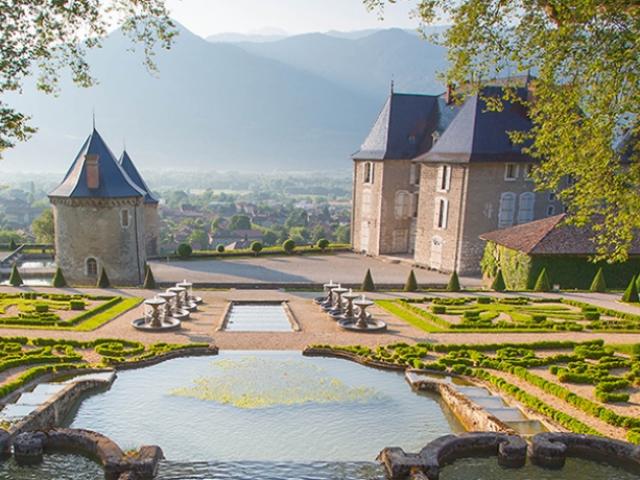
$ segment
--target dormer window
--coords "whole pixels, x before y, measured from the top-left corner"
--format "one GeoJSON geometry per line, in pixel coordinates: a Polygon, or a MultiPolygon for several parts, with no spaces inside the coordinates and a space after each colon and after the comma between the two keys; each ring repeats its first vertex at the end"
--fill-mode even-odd
{"type": "Polygon", "coordinates": [[[87,188],[91,189],[95,189],[99,188],[100,181],[99,176],[99,156],[92,154],[85,155],[86,175],[87,188]]]}
{"type": "Polygon", "coordinates": [[[435,145],[439,139],[440,137],[439,131],[438,133],[437,131],[432,133],[432,144],[435,145]]]}

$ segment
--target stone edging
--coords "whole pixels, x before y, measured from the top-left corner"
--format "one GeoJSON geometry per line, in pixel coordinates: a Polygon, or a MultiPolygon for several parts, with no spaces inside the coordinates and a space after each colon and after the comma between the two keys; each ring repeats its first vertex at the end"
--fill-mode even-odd
{"type": "Polygon", "coordinates": [[[32,464],[40,462],[44,453],[54,451],[72,451],[96,459],[104,467],[105,479],[110,480],[125,479],[152,479],[157,472],[158,462],[165,457],[159,446],[143,446],[133,454],[126,455],[117,444],[107,437],[99,433],[91,431],[78,429],[59,429],[55,428],[47,431],[35,431],[22,433],[15,438],[13,444],[16,461],[21,464],[32,464]]]}
{"type": "Polygon", "coordinates": [[[385,467],[389,480],[419,479],[438,480],[441,468],[447,464],[462,458],[480,455],[497,455],[499,464],[513,468],[522,468],[525,464],[528,451],[533,463],[542,467],[555,469],[562,468],[567,457],[577,457],[589,460],[600,460],[635,473],[640,473],[640,446],[617,440],[596,436],[567,433],[543,433],[533,436],[530,447],[521,436],[494,432],[475,432],[458,435],[446,435],[431,442],[418,453],[406,453],[399,447],[386,448],[379,454],[378,459],[385,467]]]}
{"type": "MultiPolygon", "coordinates": [[[[303,350],[302,354],[305,356],[314,357],[326,357],[343,359],[355,362],[365,366],[387,370],[400,371],[405,371],[407,367],[400,365],[392,364],[383,362],[379,362],[365,358],[350,352],[325,348],[320,348],[308,347],[303,350]]],[[[441,374],[443,372],[437,372],[441,374]]]]}
{"type": "Polygon", "coordinates": [[[235,305],[281,305],[290,324],[293,331],[298,332],[302,331],[300,325],[292,311],[289,305],[289,301],[285,299],[286,300],[229,300],[223,311],[220,324],[216,331],[222,331],[226,329],[231,309],[235,305]]]}
{"type": "Polygon", "coordinates": [[[219,353],[218,347],[213,345],[206,347],[200,347],[184,348],[175,350],[146,359],[141,360],[134,362],[114,363],[109,365],[117,370],[126,370],[142,368],[155,365],[171,359],[189,357],[215,355],[219,353]]]}

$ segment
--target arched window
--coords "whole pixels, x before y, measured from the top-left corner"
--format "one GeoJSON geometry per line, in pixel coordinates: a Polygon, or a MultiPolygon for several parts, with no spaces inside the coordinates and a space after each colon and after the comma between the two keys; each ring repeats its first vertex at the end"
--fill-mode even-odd
{"type": "Polygon", "coordinates": [[[511,192],[505,192],[501,194],[499,211],[498,218],[498,228],[503,228],[508,227],[513,225],[515,212],[516,194],[511,192]]]}
{"type": "Polygon", "coordinates": [[[86,272],[87,276],[97,276],[98,270],[98,264],[96,259],[91,257],[86,260],[86,272]]]}
{"type": "Polygon", "coordinates": [[[530,222],[534,219],[534,215],[535,195],[533,192],[525,192],[520,195],[519,200],[518,220],[518,224],[530,222]]]}
{"type": "Polygon", "coordinates": [[[399,219],[406,218],[410,216],[411,212],[411,195],[406,191],[397,191],[395,197],[395,203],[394,207],[395,217],[399,219]]]}

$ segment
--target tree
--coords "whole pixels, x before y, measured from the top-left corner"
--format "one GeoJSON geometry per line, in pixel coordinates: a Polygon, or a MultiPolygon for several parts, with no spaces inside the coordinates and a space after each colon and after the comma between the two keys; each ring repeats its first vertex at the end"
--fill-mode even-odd
{"type": "Polygon", "coordinates": [[[53,244],[55,234],[53,212],[51,208],[48,208],[38,217],[32,222],[31,229],[35,236],[38,243],[53,244]]]}
{"type": "Polygon", "coordinates": [[[590,287],[590,292],[598,292],[602,293],[607,291],[607,287],[603,271],[604,270],[600,267],[595,275],[590,287]]]}
{"type": "Polygon", "coordinates": [[[249,230],[252,228],[251,221],[249,217],[245,215],[233,215],[230,220],[229,225],[229,230],[249,230]]]}
{"type": "Polygon", "coordinates": [[[216,251],[219,253],[224,253],[225,249],[225,246],[222,244],[218,244],[216,248],[216,251]]]}
{"type": "MultiPolygon", "coordinates": [[[[112,25],[120,25],[123,34],[134,42],[143,46],[146,67],[153,72],[156,68],[153,59],[155,45],[169,49],[176,32],[163,0],[120,0],[106,3],[93,0],[51,1],[24,0],[17,2],[2,0],[0,6],[2,17],[0,24],[0,37],[2,42],[0,69],[0,96],[5,97],[7,92],[20,92],[27,77],[35,72],[37,79],[37,88],[46,93],[57,92],[58,81],[66,66],[70,71],[72,80],[78,85],[88,87],[95,83],[85,56],[87,49],[99,47],[102,39],[106,36],[112,25]]],[[[27,115],[12,108],[5,102],[0,102],[0,152],[15,145],[16,141],[26,141],[35,131],[27,115]]]]}
{"type": "Polygon", "coordinates": [[[143,287],[144,289],[155,290],[157,287],[153,273],[151,269],[148,265],[146,265],[145,270],[146,270],[145,275],[145,277],[143,287]]]}
{"type": "MultiPolygon", "coordinates": [[[[477,92],[484,80],[519,72],[535,72],[534,96],[518,101],[528,108],[534,127],[530,133],[512,133],[512,141],[526,146],[525,153],[542,162],[533,175],[539,189],[557,192],[559,198],[568,208],[570,221],[578,225],[594,224],[599,259],[626,260],[635,231],[640,228],[640,155],[640,84],[638,77],[640,66],[640,10],[636,2],[607,0],[570,1],[530,0],[416,0],[419,15],[425,24],[443,21],[454,24],[436,39],[448,48],[449,68],[443,79],[448,85],[469,86],[465,93],[477,92]],[[631,162],[619,162],[627,154],[631,162]],[[629,140],[621,149],[620,139],[629,140]]],[[[490,98],[489,109],[502,109],[502,100],[514,97],[514,88],[506,88],[502,99],[490,98]]],[[[367,7],[383,13],[384,6],[397,0],[363,0],[367,7]]]]}
{"type": "Polygon", "coordinates": [[[11,240],[9,244],[9,250],[11,251],[15,251],[18,247],[18,246],[14,238],[11,238],[11,240]]]}
{"type": "Polygon", "coordinates": [[[373,292],[376,290],[375,286],[370,269],[368,269],[365,275],[361,288],[362,291],[367,292],[373,292]]]}
{"type": "Polygon", "coordinates": [[[457,272],[454,270],[452,273],[446,289],[447,291],[452,292],[459,292],[461,289],[457,272]]]}
{"type": "Polygon", "coordinates": [[[323,252],[329,247],[330,243],[326,238],[320,238],[317,242],[316,244],[318,248],[320,248],[323,252]]]}
{"type": "Polygon", "coordinates": [[[251,243],[250,248],[252,252],[253,252],[255,256],[258,256],[261,251],[262,251],[263,247],[262,243],[257,241],[255,241],[251,243]]]}
{"type": "Polygon", "coordinates": [[[181,257],[186,258],[191,256],[193,252],[192,246],[187,243],[182,243],[177,246],[176,253],[181,257]]]}
{"type": "Polygon", "coordinates": [[[411,269],[409,274],[404,287],[404,291],[407,292],[414,292],[418,290],[418,285],[416,277],[413,269],[411,269]]]}
{"type": "Polygon", "coordinates": [[[291,239],[288,239],[283,242],[282,247],[284,251],[288,254],[289,254],[293,253],[294,249],[295,249],[296,245],[295,241],[291,239]]]}
{"type": "Polygon", "coordinates": [[[194,229],[189,236],[189,243],[198,245],[202,248],[207,248],[209,243],[209,239],[208,235],[206,231],[202,229],[194,229]]]}
{"type": "Polygon", "coordinates": [[[336,243],[343,244],[348,244],[351,242],[350,235],[350,225],[340,225],[334,230],[334,235],[336,243]]]}
{"type": "Polygon", "coordinates": [[[14,262],[11,272],[9,280],[9,284],[15,287],[21,286],[23,283],[23,281],[20,274],[16,264],[14,262]]]}
{"type": "Polygon", "coordinates": [[[59,288],[63,288],[67,287],[67,283],[62,271],[59,265],[56,269],[53,279],[52,284],[53,287],[59,288]]]}
{"type": "Polygon", "coordinates": [[[497,269],[496,275],[492,282],[491,289],[497,292],[501,292],[506,290],[506,286],[504,278],[501,269],[497,269]]]}
{"type": "Polygon", "coordinates": [[[278,234],[274,231],[270,229],[266,231],[265,231],[263,235],[263,240],[264,244],[270,246],[275,245],[278,241],[278,234]]]}
{"type": "Polygon", "coordinates": [[[540,273],[537,279],[534,287],[534,291],[539,292],[547,292],[551,291],[551,284],[547,272],[546,268],[543,268],[540,273]]]}
{"type": "Polygon", "coordinates": [[[101,270],[100,275],[97,282],[97,287],[99,288],[106,289],[111,287],[110,281],[107,275],[105,268],[103,267],[101,270]]]}
{"type": "Polygon", "coordinates": [[[636,283],[637,278],[635,275],[631,280],[629,284],[622,297],[622,302],[633,303],[638,303],[640,300],[638,295],[638,291],[636,283]]]}

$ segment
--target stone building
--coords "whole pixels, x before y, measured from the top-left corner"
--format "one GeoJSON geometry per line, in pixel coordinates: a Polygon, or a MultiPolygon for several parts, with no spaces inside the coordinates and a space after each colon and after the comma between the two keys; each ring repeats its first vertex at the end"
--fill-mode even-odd
{"type": "Polygon", "coordinates": [[[101,270],[105,270],[111,282],[116,285],[138,285],[143,282],[148,243],[153,242],[154,234],[157,243],[157,211],[157,201],[151,194],[126,153],[122,156],[123,164],[138,174],[135,182],[114,156],[98,132],[94,128],[62,181],[49,195],[54,215],[56,261],[69,283],[80,285],[94,285],[101,270]],[[150,233],[147,234],[146,218],[150,219],[150,233]]]}
{"type": "MultiPolygon", "coordinates": [[[[488,111],[483,97],[502,96],[502,86],[489,86],[479,94],[467,96],[461,106],[453,101],[455,93],[450,91],[440,96],[391,94],[370,133],[358,152],[353,155],[354,171],[352,234],[354,250],[374,255],[403,255],[414,259],[415,263],[446,272],[455,270],[462,274],[478,274],[485,242],[479,238],[482,233],[561,213],[561,206],[551,192],[535,192],[530,175],[535,162],[511,142],[508,131],[529,131],[531,124],[523,105],[505,101],[502,111],[488,111]]],[[[530,93],[529,77],[523,78],[516,94],[526,97],[530,93]]]]}

